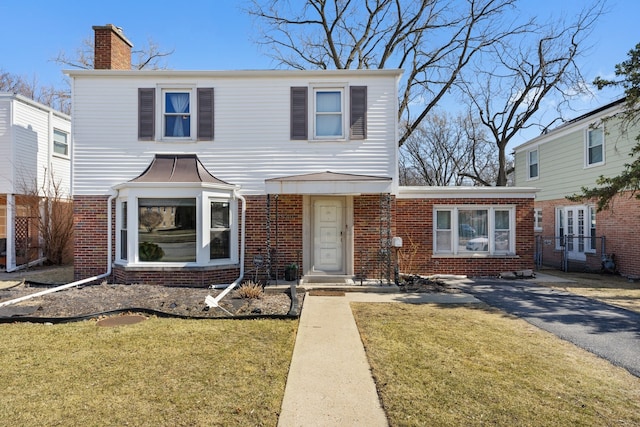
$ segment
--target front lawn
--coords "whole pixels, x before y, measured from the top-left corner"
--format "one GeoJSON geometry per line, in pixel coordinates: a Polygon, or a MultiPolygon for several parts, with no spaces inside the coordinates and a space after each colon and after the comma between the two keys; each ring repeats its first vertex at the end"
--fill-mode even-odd
{"type": "Polygon", "coordinates": [[[640,426],[640,379],[581,349],[525,322],[484,306],[385,304],[354,303],[352,307],[383,405],[392,426],[570,426],[640,426]]]}
{"type": "Polygon", "coordinates": [[[12,426],[58,425],[71,426],[124,425],[147,426],[249,426],[276,426],[298,326],[297,320],[181,320],[152,318],[141,323],[111,328],[97,326],[94,321],[55,325],[21,323],[0,325],[2,348],[0,352],[0,419],[12,426]]]}

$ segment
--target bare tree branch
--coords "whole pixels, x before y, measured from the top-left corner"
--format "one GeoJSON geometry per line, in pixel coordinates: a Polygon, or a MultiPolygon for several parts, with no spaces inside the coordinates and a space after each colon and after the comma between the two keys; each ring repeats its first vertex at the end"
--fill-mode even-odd
{"type": "Polygon", "coordinates": [[[543,101],[553,94],[558,115],[562,115],[561,107],[567,105],[576,94],[584,93],[587,87],[575,60],[583,53],[585,40],[603,10],[603,2],[599,0],[591,6],[585,9],[568,26],[563,22],[550,23],[536,26],[533,32],[521,33],[519,37],[512,37],[493,44],[491,54],[476,62],[462,77],[458,86],[466,97],[490,135],[498,151],[499,172],[495,185],[502,186],[507,184],[508,169],[506,151],[507,144],[522,130],[534,126],[543,127],[535,122],[534,117],[541,107],[543,101]]]}

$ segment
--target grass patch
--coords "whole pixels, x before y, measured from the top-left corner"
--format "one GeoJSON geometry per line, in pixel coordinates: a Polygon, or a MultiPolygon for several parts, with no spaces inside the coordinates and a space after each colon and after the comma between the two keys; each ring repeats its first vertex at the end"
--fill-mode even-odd
{"type": "Polygon", "coordinates": [[[208,426],[213,425],[238,426],[276,426],[294,345],[298,322],[285,320],[219,320],[211,321],[152,318],[141,323],[113,328],[98,327],[94,321],[49,326],[38,324],[0,324],[3,347],[0,356],[2,395],[0,402],[0,420],[11,420],[11,426],[64,425],[208,426]]]}
{"type": "Polygon", "coordinates": [[[633,311],[640,312],[640,283],[636,281],[631,281],[623,277],[614,275],[607,274],[568,272],[552,271],[554,272],[545,271],[545,274],[575,281],[572,283],[563,282],[559,283],[540,283],[543,285],[591,298],[613,305],[628,309],[633,311]]]}
{"type": "Polygon", "coordinates": [[[353,303],[352,307],[383,405],[392,425],[412,426],[487,425],[510,426],[593,426],[640,426],[640,379],[595,356],[534,327],[525,322],[484,306],[454,306],[353,303]]]}

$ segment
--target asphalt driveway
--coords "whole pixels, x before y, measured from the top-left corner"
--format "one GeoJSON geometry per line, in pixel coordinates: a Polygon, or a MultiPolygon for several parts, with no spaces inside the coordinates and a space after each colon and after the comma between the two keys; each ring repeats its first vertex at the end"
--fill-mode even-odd
{"type": "Polygon", "coordinates": [[[485,279],[479,279],[469,283],[456,284],[460,289],[489,305],[521,318],[534,325],[597,355],[616,365],[624,368],[634,375],[640,377],[640,313],[635,312],[605,304],[595,300],[562,291],[552,289],[527,281],[509,281],[485,279]]]}

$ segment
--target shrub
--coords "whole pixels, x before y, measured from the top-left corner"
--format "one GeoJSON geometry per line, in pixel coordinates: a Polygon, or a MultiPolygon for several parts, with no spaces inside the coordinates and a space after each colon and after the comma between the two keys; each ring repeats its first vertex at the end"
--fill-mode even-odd
{"type": "Polygon", "coordinates": [[[237,293],[240,298],[253,299],[262,299],[264,292],[262,286],[252,281],[248,281],[250,282],[243,283],[238,289],[237,293]]]}
{"type": "Polygon", "coordinates": [[[141,261],[156,261],[161,259],[165,254],[161,247],[154,243],[148,242],[141,242],[139,245],[139,256],[141,261]]]}

